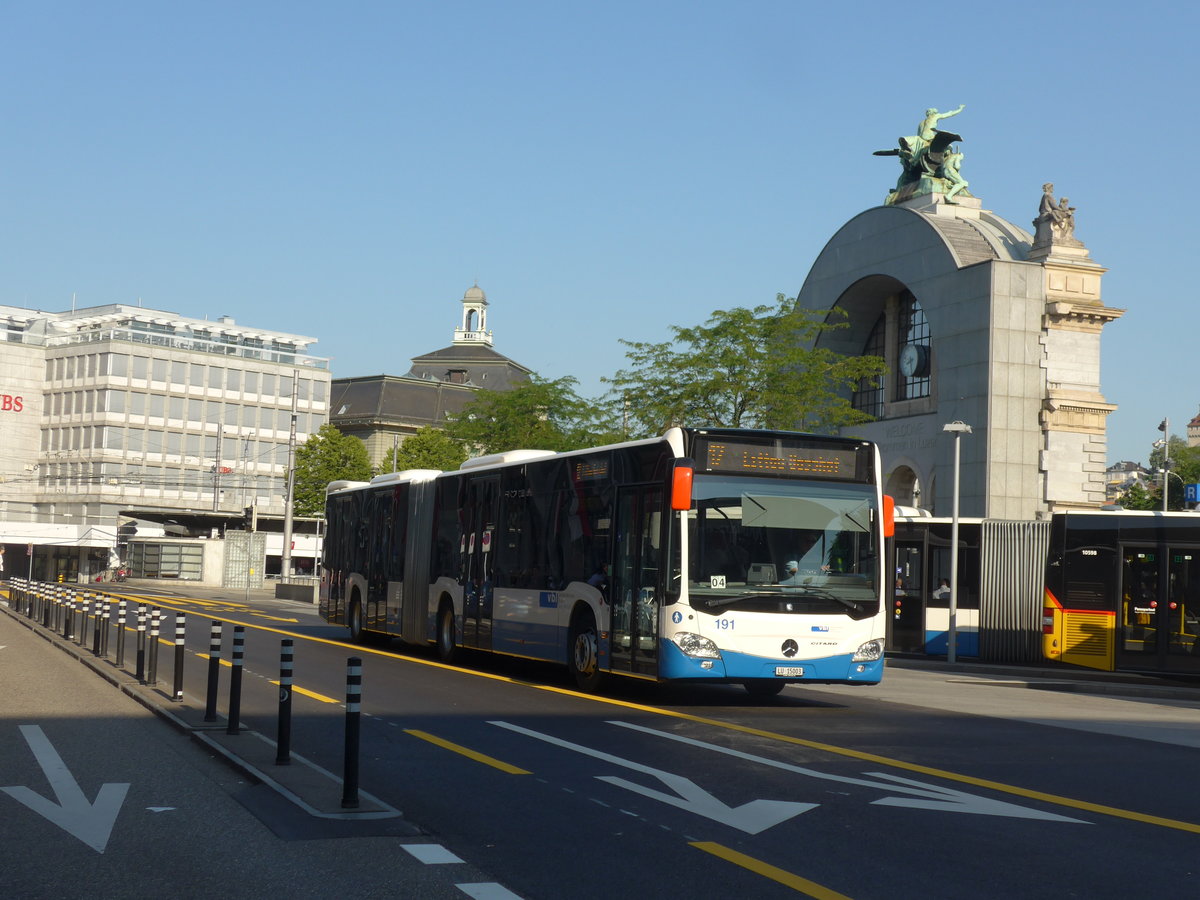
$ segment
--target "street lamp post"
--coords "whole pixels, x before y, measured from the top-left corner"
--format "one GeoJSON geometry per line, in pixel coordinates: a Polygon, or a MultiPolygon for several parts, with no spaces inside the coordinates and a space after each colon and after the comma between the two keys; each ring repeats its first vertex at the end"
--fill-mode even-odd
{"type": "Polygon", "coordinates": [[[963,433],[972,434],[972,428],[958,419],[943,426],[943,431],[954,434],[954,454],[951,553],[951,565],[947,644],[947,659],[950,664],[956,662],[956,629],[958,577],[960,483],[960,438],[963,433]]]}
{"type": "Polygon", "coordinates": [[[1161,442],[1157,440],[1154,444],[1155,448],[1161,443],[1163,451],[1163,461],[1162,468],[1163,472],[1162,487],[1162,510],[1165,514],[1168,510],[1169,481],[1167,473],[1169,469],[1169,418],[1164,418],[1157,428],[1164,434],[1161,442]]]}

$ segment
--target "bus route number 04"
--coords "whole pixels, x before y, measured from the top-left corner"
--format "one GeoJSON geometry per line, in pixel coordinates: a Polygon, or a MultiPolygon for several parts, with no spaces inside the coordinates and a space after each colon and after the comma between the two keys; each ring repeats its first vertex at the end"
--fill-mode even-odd
{"type": "Polygon", "coordinates": [[[710,589],[724,589],[726,586],[726,575],[714,575],[710,577],[710,589]]]}

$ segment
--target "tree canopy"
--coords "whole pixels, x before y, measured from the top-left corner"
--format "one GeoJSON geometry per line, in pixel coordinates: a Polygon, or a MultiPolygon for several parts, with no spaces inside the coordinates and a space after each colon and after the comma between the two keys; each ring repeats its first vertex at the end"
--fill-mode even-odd
{"type": "MultiPolygon", "coordinates": [[[[412,469],[432,469],[446,471],[457,469],[468,456],[460,442],[456,441],[443,430],[426,425],[404,440],[395,452],[395,471],[402,471],[412,469]]],[[[392,457],[384,460],[384,471],[391,471],[392,457]]]]}
{"type": "Polygon", "coordinates": [[[827,322],[817,313],[796,307],[794,299],[778,294],[775,304],[715,311],[702,326],[671,328],[672,340],[662,343],[623,341],[632,365],[605,381],[612,386],[608,397],[620,406],[632,436],[654,435],[673,425],[701,425],[774,428],[821,432],[872,420],[868,414],[853,408],[848,396],[861,379],[877,377],[888,371],[881,357],[847,357],[825,348],[809,347],[823,331],[846,327],[844,322],[827,322]]]}
{"type": "Polygon", "coordinates": [[[595,403],[580,397],[576,390],[577,380],[570,376],[548,381],[535,374],[527,381],[505,391],[479,390],[472,401],[446,423],[445,433],[473,454],[489,454],[515,449],[543,449],[557,451],[576,449],[620,438],[604,427],[602,411],[595,403]]]}
{"type": "Polygon", "coordinates": [[[321,516],[324,512],[326,486],[332,481],[344,479],[348,480],[367,481],[372,477],[371,464],[364,444],[358,438],[342,434],[334,425],[326,423],[296,450],[295,467],[294,512],[301,516],[321,516]]]}
{"type": "Polygon", "coordinates": [[[1185,439],[1171,435],[1165,447],[1160,440],[1150,454],[1149,465],[1159,483],[1156,487],[1144,488],[1138,484],[1132,485],[1119,499],[1120,505],[1127,509],[1144,509],[1159,510],[1163,509],[1161,481],[1164,458],[1169,464],[1167,506],[1168,510],[1181,510],[1186,508],[1184,485],[1200,483],[1200,447],[1187,445],[1185,439]]]}

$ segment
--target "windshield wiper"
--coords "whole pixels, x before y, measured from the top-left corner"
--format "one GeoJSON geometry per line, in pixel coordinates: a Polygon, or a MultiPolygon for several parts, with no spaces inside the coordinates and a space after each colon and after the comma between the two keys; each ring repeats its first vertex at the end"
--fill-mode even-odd
{"type": "Polygon", "coordinates": [[[710,598],[705,601],[705,605],[709,608],[716,608],[729,605],[748,600],[778,600],[780,595],[776,594],[756,593],[729,597],[720,597],[710,598]]]}
{"type": "Polygon", "coordinates": [[[798,586],[788,586],[783,596],[795,596],[797,593],[822,599],[832,600],[843,605],[849,609],[856,612],[860,611],[860,606],[858,602],[845,599],[826,589],[803,585],[798,586]]]}

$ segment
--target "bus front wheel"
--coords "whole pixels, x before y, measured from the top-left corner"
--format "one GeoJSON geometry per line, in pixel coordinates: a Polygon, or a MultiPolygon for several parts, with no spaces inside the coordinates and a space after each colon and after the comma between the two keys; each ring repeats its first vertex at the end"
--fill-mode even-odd
{"type": "Polygon", "coordinates": [[[598,654],[599,647],[596,627],[593,615],[589,611],[576,617],[571,628],[568,651],[568,662],[571,673],[580,689],[590,692],[595,691],[600,684],[602,675],[599,665],[598,654]]]}
{"type": "Polygon", "coordinates": [[[449,663],[454,661],[456,654],[455,631],[455,619],[453,609],[450,603],[442,604],[438,617],[437,638],[437,650],[439,658],[444,662],[449,663]]]}

